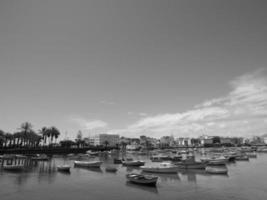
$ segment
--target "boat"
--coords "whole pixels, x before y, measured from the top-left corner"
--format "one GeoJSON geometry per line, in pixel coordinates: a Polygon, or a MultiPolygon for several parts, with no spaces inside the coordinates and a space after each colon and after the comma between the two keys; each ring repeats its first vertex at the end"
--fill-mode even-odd
{"type": "Polygon", "coordinates": [[[14,164],[10,165],[7,164],[3,165],[3,169],[9,171],[22,171],[24,169],[24,165],[22,164],[18,164],[12,165],[14,164]]]}
{"type": "Polygon", "coordinates": [[[107,172],[113,172],[113,173],[117,172],[118,169],[116,167],[108,166],[105,168],[106,173],[107,172]]]}
{"type": "Polygon", "coordinates": [[[192,157],[188,157],[188,158],[174,164],[177,165],[179,168],[184,169],[205,169],[206,166],[205,163],[196,161],[195,160],[194,156],[190,156],[192,157]]]}
{"type": "Polygon", "coordinates": [[[124,160],[126,161],[122,161],[122,164],[125,166],[136,166],[134,167],[141,166],[142,166],[146,163],[144,161],[140,160],[124,160]]]}
{"type": "Polygon", "coordinates": [[[89,150],[85,152],[87,153],[85,154],[87,154],[91,156],[98,156],[99,154],[99,152],[95,151],[96,152],[89,150]]]}
{"type": "Polygon", "coordinates": [[[127,174],[126,177],[130,182],[138,184],[153,186],[155,186],[157,182],[158,178],[157,176],[149,175],[138,174],[134,173],[129,173],[131,174],[127,174]]]}
{"type": "Polygon", "coordinates": [[[74,161],[74,166],[81,167],[87,167],[100,168],[100,167],[102,163],[101,161],[74,161]]]}
{"type": "Polygon", "coordinates": [[[70,172],[70,166],[68,165],[59,165],[58,167],[57,165],[57,170],[63,172],[70,172]]]}
{"type": "Polygon", "coordinates": [[[205,169],[206,172],[210,174],[227,174],[228,173],[228,169],[225,167],[221,167],[207,166],[205,169]]]}
{"type": "Polygon", "coordinates": [[[210,165],[224,165],[228,162],[228,158],[224,157],[226,156],[222,156],[216,157],[218,156],[214,156],[210,158],[201,158],[200,160],[204,163],[210,165]]]}
{"type": "Polygon", "coordinates": [[[146,172],[159,173],[177,173],[178,171],[178,167],[175,165],[171,163],[163,162],[161,163],[157,166],[141,166],[142,171],[146,172]]]}

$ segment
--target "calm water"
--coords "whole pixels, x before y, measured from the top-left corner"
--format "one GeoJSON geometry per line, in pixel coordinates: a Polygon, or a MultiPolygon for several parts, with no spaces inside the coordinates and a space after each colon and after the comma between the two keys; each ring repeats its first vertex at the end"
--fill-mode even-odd
{"type": "MultiPolygon", "coordinates": [[[[139,170],[134,168],[127,168],[117,164],[118,169],[117,173],[111,173],[105,172],[104,167],[112,163],[113,158],[109,156],[101,157],[104,163],[100,170],[92,170],[80,168],[73,168],[73,160],[61,158],[55,158],[48,162],[41,162],[28,168],[26,172],[15,173],[3,171],[0,171],[0,200],[17,200],[21,199],[34,200],[38,199],[42,200],[65,199],[63,200],[98,199],[107,199],[112,200],[125,199],[129,200],[152,199],[207,199],[218,200],[222,199],[253,200],[267,200],[267,154],[258,154],[258,158],[247,161],[241,161],[227,165],[229,172],[227,176],[219,175],[207,175],[203,170],[191,171],[181,171],[174,175],[162,175],[158,174],[159,178],[158,184],[156,188],[132,184],[127,182],[124,175],[129,172],[139,172],[139,170]],[[70,174],[61,173],[56,170],[57,164],[69,164],[72,166],[70,174]]],[[[150,163],[147,156],[136,156],[145,160],[150,163]]]]}

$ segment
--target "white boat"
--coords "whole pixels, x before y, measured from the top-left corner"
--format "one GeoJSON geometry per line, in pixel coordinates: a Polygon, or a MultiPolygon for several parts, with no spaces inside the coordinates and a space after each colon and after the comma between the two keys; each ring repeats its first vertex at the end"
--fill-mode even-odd
{"type": "Polygon", "coordinates": [[[205,158],[201,158],[200,160],[205,163],[211,165],[224,165],[228,162],[228,158],[224,157],[225,156],[221,156],[219,157],[205,158]]]}
{"type": "Polygon", "coordinates": [[[74,166],[85,167],[89,167],[100,168],[100,167],[102,163],[101,161],[74,161],[74,166]]]}
{"type": "Polygon", "coordinates": [[[13,171],[22,171],[24,169],[24,165],[23,164],[9,165],[5,164],[4,166],[3,164],[3,168],[4,170],[13,171]]]}
{"type": "Polygon", "coordinates": [[[58,167],[57,165],[57,170],[63,172],[70,172],[70,165],[59,165],[58,167]]]}
{"type": "Polygon", "coordinates": [[[177,173],[178,171],[178,167],[170,163],[166,163],[165,162],[161,163],[157,166],[141,166],[142,171],[146,172],[159,173],[177,173]]]}
{"type": "Polygon", "coordinates": [[[145,175],[132,173],[131,174],[127,174],[126,177],[129,181],[137,184],[147,185],[154,186],[156,185],[158,178],[157,176],[147,175],[145,175]]]}
{"type": "Polygon", "coordinates": [[[99,154],[99,152],[95,151],[96,152],[89,150],[85,152],[87,153],[85,154],[87,154],[91,156],[98,156],[99,154]]]}
{"type": "Polygon", "coordinates": [[[135,167],[139,166],[142,166],[146,163],[144,161],[138,160],[124,160],[126,161],[122,161],[122,164],[125,166],[137,166],[135,167]]]}
{"type": "Polygon", "coordinates": [[[207,166],[205,169],[207,173],[214,174],[227,174],[228,173],[228,169],[225,167],[219,167],[207,166]]]}

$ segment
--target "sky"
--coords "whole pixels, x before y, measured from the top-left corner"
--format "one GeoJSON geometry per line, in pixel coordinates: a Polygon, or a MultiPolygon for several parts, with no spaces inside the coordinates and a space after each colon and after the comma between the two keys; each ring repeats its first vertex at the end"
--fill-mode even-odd
{"type": "Polygon", "coordinates": [[[155,137],[170,135],[177,137],[197,137],[201,135],[244,136],[261,135],[267,132],[267,4],[266,0],[204,0],[200,1],[194,0],[69,0],[0,0],[0,129],[9,132],[16,132],[21,123],[28,121],[33,124],[33,128],[37,131],[44,126],[56,126],[61,132],[61,138],[75,138],[79,129],[83,132],[84,137],[100,132],[116,133],[128,137],[138,137],[143,134],[155,137]]]}

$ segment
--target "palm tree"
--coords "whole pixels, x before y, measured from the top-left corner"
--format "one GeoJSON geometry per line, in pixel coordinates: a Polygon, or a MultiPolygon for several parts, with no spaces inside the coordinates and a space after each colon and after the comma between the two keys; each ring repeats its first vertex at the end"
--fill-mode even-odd
{"type": "Polygon", "coordinates": [[[0,146],[2,149],[3,145],[3,144],[5,140],[5,135],[4,131],[0,130],[0,146]]]}
{"type": "Polygon", "coordinates": [[[24,122],[26,123],[22,123],[19,129],[23,132],[21,133],[23,133],[22,138],[24,145],[27,145],[27,142],[28,134],[33,131],[32,128],[32,124],[28,122],[24,122]]]}
{"type": "Polygon", "coordinates": [[[51,138],[51,143],[53,143],[53,138],[55,137],[56,140],[60,134],[59,130],[55,127],[53,125],[50,129],[49,127],[50,132],[49,130],[51,138]]]}
{"type": "Polygon", "coordinates": [[[39,133],[42,135],[43,143],[43,147],[45,143],[46,145],[47,137],[48,128],[46,127],[42,127],[40,131],[39,129],[39,133]]]}

